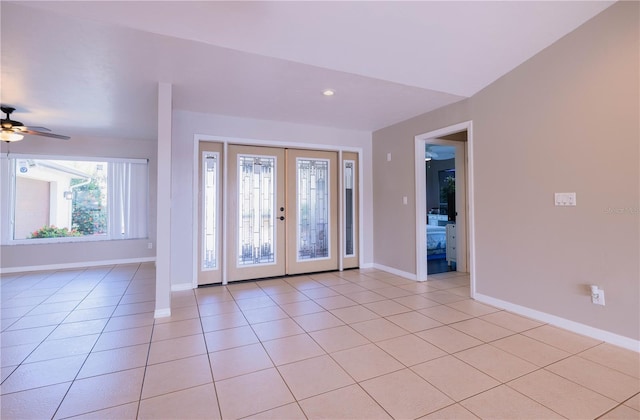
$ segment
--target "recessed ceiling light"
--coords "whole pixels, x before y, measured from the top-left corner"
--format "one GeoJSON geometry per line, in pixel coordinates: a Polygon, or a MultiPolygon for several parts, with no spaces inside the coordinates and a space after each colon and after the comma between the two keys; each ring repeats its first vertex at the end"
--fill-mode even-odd
{"type": "Polygon", "coordinates": [[[331,89],[326,89],[322,92],[324,96],[333,96],[335,93],[335,91],[331,89]]]}

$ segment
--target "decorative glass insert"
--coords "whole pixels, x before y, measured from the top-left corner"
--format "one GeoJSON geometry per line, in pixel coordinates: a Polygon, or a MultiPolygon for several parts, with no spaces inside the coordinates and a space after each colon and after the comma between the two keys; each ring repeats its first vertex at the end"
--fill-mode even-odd
{"type": "Polygon", "coordinates": [[[239,182],[238,205],[238,266],[243,267],[254,265],[275,263],[275,231],[276,157],[238,155],[238,178],[239,182]]]}
{"type": "Polygon", "coordinates": [[[297,213],[298,217],[297,234],[297,249],[298,261],[329,258],[329,164],[328,160],[297,158],[297,213]]]}
{"type": "Polygon", "coordinates": [[[344,163],[344,199],[345,207],[344,211],[345,229],[344,233],[345,235],[345,256],[350,257],[355,255],[354,247],[355,241],[354,216],[355,214],[354,179],[354,170],[355,162],[347,159],[344,163]]]}
{"type": "Polygon", "coordinates": [[[202,166],[203,210],[203,214],[202,267],[203,271],[213,270],[217,268],[217,256],[218,252],[217,237],[218,222],[217,211],[218,179],[218,154],[211,152],[204,152],[202,156],[202,166]]]}

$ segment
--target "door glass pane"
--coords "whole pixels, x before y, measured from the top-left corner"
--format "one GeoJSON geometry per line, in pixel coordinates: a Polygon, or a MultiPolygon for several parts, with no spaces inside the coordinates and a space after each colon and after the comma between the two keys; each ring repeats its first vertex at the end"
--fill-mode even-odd
{"type": "Polygon", "coordinates": [[[217,216],[216,212],[217,206],[217,177],[218,169],[217,164],[218,158],[217,153],[205,152],[203,156],[202,166],[203,170],[202,176],[203,194],[203,236],[202,271],[217,269],[217,216]]]}
{"type": "Polygon", "coordinates": [[[354,192],[354,161],[345,161],[344,164],[344,199],[345,207],[344,211],[345,217],[345,256],[351,256],[355,255],[354,250],[355,237],[354,226],[354,215],[355,211],[354,192]]]}
{"type": "Polygon", "coordinates": [[[298,260],[307,260],[329,258],[329,192],[328,188],[329,174],[329,161],[298,158],[297,163],[297,212],[298,216],[297,249],[298,260]]]}
{"type": "Polygon", "coordinates": [[[245,266],[263,264],[270,264],[275,262],[275,181],[275,157],[239,155],[238,159],[239,183],[238,208],[239,212],[238,237],[238,266],[245,266]]]}

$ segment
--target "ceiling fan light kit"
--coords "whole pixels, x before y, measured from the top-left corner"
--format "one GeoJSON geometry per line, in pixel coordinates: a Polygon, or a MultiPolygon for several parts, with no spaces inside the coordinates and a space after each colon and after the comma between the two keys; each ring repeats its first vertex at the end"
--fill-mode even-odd
{"type": "Polygon", "coordinates": [[[21,134],[8,130],[3,129],[0,133],[0,140],[6,142],[14,142],[22,140],[25,137],[21,134]]]}
{"type": "Polygon", "coordinates": [[[24,134],[28,134],[54,138],[58,139],[67,140],[71,138],[68,136],[51,133],[51,130],[44,127],[28,127],[19,121],[13,120],[10,118],[11,113],[15,111],[15,108],[2,105],[0,108],[1,111],[6,114],[6,117],[1,120],[0,140],[6,142],[14,142],[22,140],[24,138],[24,134]]]}

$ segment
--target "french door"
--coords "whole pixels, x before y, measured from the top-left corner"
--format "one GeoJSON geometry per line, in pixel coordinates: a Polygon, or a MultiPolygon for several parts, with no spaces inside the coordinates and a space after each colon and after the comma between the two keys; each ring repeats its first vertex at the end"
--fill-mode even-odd
{"type": "Polygon", "coordinates": [[[241,145],[229,145],[225,148],[222,143],[201,142],[199,146],[199,207],[198,262],[197,281],[199,285],[279,276],[358,267],[358,157],[358,153],[294,149],[241,145]],[[339,185],[344,189],[338,194],[339,185]]]}
{"type": "Polygon", "coordinates": [[[226,240],[227,244],[227,281],[241,280],[338,269],[337,152],[331,152],[233,145],[228,146],[228,223],[226,240]]]}
{"type": "Polygon", "coordinates": [[[227,276],[230,281],[285,275],[285,244],[286,220],[284,149],[263,147],[229,145],[228,150],[228,214],[227,219],[228,223],[226,240],[227,248],[227,276]]]}
{"type": "Polygon", "coordinates": [[[286,149],[286,211],[286,274],[297,274],[338,269],[338,179],[337,152],[286,149]]]}

